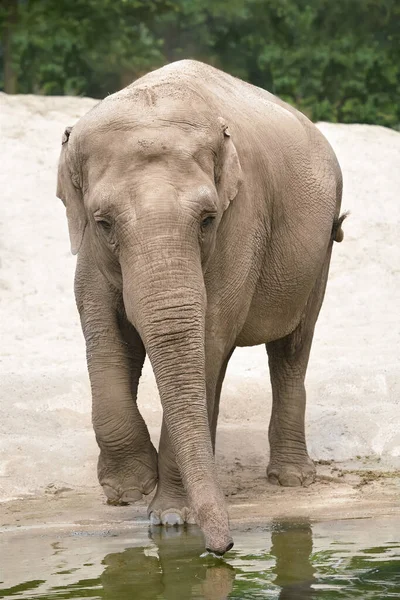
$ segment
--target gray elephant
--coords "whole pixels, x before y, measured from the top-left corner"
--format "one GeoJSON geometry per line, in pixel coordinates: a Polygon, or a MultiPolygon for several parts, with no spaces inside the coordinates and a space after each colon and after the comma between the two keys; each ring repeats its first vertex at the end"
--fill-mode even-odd
{"type": "Polygon", "coordinates": [[[343,182],[337,159],[325,138],[305,116],[269,93],[204,64],[186,59],[152,72],[121,91],[107,97],[64,133],[59,166],[57,195],[65,202],[73,254],[78,254],[75,293],[85,339],[93,402],[93,424],[100,451],[97,476],[110,502],[134,502],[158,487],[148,511],[153,524],[179,524],[193,518],[203,531],[207,549],[222,554],[232,547],[227,512],[215,470],[214,453],[220,393],[228,361],[235,347],[266,344],[273,392],[273,409],[269,428],[270,460],[267,472],[270,482],[293,486],[313,481],[315,470],[307,452],[304,429],[305,395],[304,381],[315,324],[324,296],[333,241],[342,239],[340,208],[343,182]],[[163,421],[158,455],[136,403],[139,380],[146,352],[154,371],[163,409],[163,421]]]}

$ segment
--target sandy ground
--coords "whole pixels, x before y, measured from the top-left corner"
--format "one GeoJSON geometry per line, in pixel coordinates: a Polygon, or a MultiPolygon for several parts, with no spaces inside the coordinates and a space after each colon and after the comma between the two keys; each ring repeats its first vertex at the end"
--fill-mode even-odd
{"type": "MultiPolygon", "coordinates": [[[[223,484],[230,502],[232,519],[310,513],[317,517],[387,513],[398,510],[400,451],[400,367],[399,363],[400,247],[398,240],[400,220],[400,134],[379,126],[319,124],[320,128],[333,145],[343,169],[345,188],[343,208],[352,212],[345,224],[345,241],[335,247],[327,293],[317,328],[308,374],[307,436],[310,454],[314,460],[334,462],[318,465],[319,480],[315,485],[303,490],[284,490],[265,483],[265,468],[268,458],[267,434],[271,397],[264,347],[237,350],[229,366],[222,399],[217,456],[223,484]]],[[[77,522],[81,518],[122,521],[135,513],[144,515],[144,505],[118,509],[105,506],[96,481],[97,450],[90,420],[90,397],[84,346],[73,298],[72,287],[75,258],[71,256],[63,205],[55,196],[56,167],[64,126],[72,124],[96,103],[90,99],[23,96],[13,97],[0,94],[0,155],[1,223],[0,246],[1,373],[0,412],[0,525],[17,527],[19,518],[26,525],[47,522],[77,522]]],[[[140,405],[155,442],[157,438],[162,413],[153,376],[147,364],[140,386],[140,405]]]]}
{"type": "MultiPolygon", "coordinates": [[[[306,488],[284,488],[266,483],[264,467],[244,467],[238,462],[231,466],[220,465],[219,472],[229,510],[230,521],[234,530],[246,525],[269,522],[275,520],[298,518],[319,521],[367,517],[400,516],[399,496],[400,474],[392,471],[384,471],[378,466],[373,470],[365,470],[365,465],[348,465],[350,469],[341,469],[333,465],[317,465],[318,474],[316,483],[306,488]]],[[[82,488],[77,490],[66,487],[48,486],[44,495],[34,495],[3,503],[0,518],[0,533],[26,532],[47,529],[53,529],[59,531],[80,528],[84,531],[92,529],[122,528],[131,522],[135,523],[147,520],[147,501],[143,500],[133,505],[116,507],[108,505],[99,486],[93,489],[82,488]]]]}

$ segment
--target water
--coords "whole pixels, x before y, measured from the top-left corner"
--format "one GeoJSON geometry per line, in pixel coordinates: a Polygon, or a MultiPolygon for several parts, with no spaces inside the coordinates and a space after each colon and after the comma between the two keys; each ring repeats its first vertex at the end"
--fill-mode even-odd
{"type": "Polygon", "coordinates": [[[0,535],[0,598],[54,600],[92,598],[112,600],[219,600],[232,599],[329,600],[354,598],[384,600],[388,598],[400,598],[400,517],[390,517],[318,523],[300,522],[273,522],[265,526],[249,527],[234,531],[235,547],[223,559],[203,554],[203,540],[198,529],[192,526],[185,531],[158,528],[148,531],[145,523],[138,523],[122,531],[62,531],[30,529],[4,532],[0,535]]]}

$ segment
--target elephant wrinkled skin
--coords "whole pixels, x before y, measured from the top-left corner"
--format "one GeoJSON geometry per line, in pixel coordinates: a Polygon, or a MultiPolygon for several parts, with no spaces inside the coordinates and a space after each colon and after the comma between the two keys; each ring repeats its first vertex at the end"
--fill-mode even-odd
{"type": "Polygon", "coordinates": [[[312,483],[315,471],[307,452],[304,430],[305,393],[304,381],[315,324],[324,295],[333,241],[343,239],[339,214],[342,189],[341,171],[331,147],[319,131],[305,116],[269,93],[196,61],[180,61],[148,74],[121,91],[106,98],[64,133],[59,165],[57,194],[66,206],[72,252],[78,254],[75,292],[87,349],[87,360],[93,399],[93,424],[99,448],[98,478],[110,502],[133,502],[158,487],[148,511],[153,524],[180,524],[194,519],[203,531],[207,548],[221,555],[232,546],[227,513],[213,462],[220,393],[228,361],[235,347],[266,343],[273,394],[273,409],[269,428],[270,462],[267,471],[270,482],[290,486],[312,483]],[[158,455],[136,404],[138,384],[146,352],[154,370],[164,414],[158,455]]]}

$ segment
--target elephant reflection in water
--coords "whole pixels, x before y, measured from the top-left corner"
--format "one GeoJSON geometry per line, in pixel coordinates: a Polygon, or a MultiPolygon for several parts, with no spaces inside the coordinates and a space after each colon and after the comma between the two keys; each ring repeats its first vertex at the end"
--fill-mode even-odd
{"type": "Polygon", "coordinates": [[[193,526],[184,531],[173,528],[162,528],[154,527],[149,535],[158,548],[128,548],[124,552],[107,555],[103,561],[106,568],[100,578],[104,591],[102,597],[107,600],[153,600],[157,599],[168,600],[199,598],[206,600],[226,600],[232,590],[235,573],[234,568],[223,561],[212,557],[200,558],[204,543],[201,531],[193,526]]]}
{"type": "Polygon", "coordinates": [[[276,559],[276,564],[274,568],[274,572],[276,576],[274,583],[282,588],[279,596],[279,600],[306,600],[315,596],[315,591],[311,586],[316,580],[314,576],[315,571],[310,560],[313,545],[311,524],[307,521],[300,522],[275,522],[273,528],[271,539],[272,543],[271,549],[271,553],[276,559]]]}
{"type": "MultiPolygon", "coordinates": [[[[180,529],[155,527],[151,530],[150,537],[158,547],[144,547],[128,548],[124,552],[107,555],[103,562],[106,567],[100,579],[104,591],[102,597],[106,600],[188,600],[192,598],[208,600],[227,600],[232,592],[235,575],[235,569],[222,560],[210,556],[205,559],[200,557],[203,550],[203,539],[200,530],[195,527],[188,527],[187,532],[180,529]]],[[[304,521],[300,523],[278,522],[273,523],[271,554],[277,560],[273,572],[276,576],[274,583],[281,588],[278,600],[306,600],[314,597],[315,591],[312,587],[315,571],[310,560],[312,549],[312,530],[309,522],[304,521]]],[[[250,588],[247,598],[253,597],[250,588]]]]}

